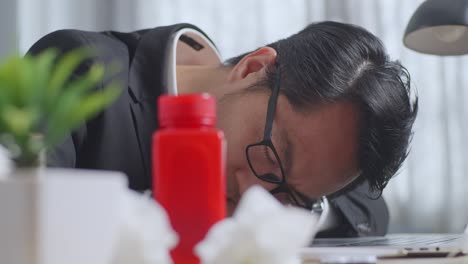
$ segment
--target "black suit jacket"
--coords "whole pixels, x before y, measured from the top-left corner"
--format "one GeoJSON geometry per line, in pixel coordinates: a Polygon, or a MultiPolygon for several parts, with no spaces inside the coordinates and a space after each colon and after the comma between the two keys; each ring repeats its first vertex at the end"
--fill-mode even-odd
{"type": "MultiPolygon", "coordinates": [[[[48,152],[48,166],[114,170],[123,172],[128,176],[129,188],[139,191],[150,189],[152,185],[151,168],[151,142],[152,134],[158,127],[156,116],[156,98],[167,90],[164,86],[164,71],[169,41],[174,33],[183,28],[191,28],[204,33],[195,26],[187,24],[174,25],[126,33],[109,31],[105,32],[93,32],[74,30],[61,30],[46,35],[31,47],[29,54],[36,54],[52,46],[63,53],[79,47],[87,46],[96,51],[96,55],[78,68],[75,74],[79,75],[86,71],[91,63],[101,63],[107,66],[117,62],[121,69],[109,76],[97,89],[101,89],[112,80],[118,80],[125,88],[116,102],[111,105],[96,117],[81,126],[66,137],[62,144],[48,152]]],[[[363,185],[331,201],[345,224],[324,234],[330,236],[381,235],[387,232],[388,220],[388,211],[383,199],[372,200],[367,197],[367,185],[363,185]]]]}

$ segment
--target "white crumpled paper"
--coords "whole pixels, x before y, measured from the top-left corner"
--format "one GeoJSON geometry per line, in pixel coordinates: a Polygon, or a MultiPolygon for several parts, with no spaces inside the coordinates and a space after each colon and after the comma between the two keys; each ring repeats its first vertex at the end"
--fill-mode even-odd
{"type": "Polygon", "coordinates": [[[208,233],[204,240],[197,245],[195,251],[204,264],[216,264],[220,263],[227,264],[291,264],[300,263],[299,255],[299,249],[309,243],[316,233],[318,217],[305,210],[288,206],[283,206],[263,188],[254,186],[247,191],[242,198],[239,205],[232,218],[228,218],[215,225],[208,233]]]}
{"type": "Polygon", "coordinates": [[[169,219],[163,207],[160,205],[148,195],[142,195],[133,191],[128,190],[124,196],[122,204],[121,225],[118,231],[117,242],[114,253],[112,264],[169,264],[173,262],[170,256],[170,250],[177,244],[178,239],[177,235],[170,225],[169,219]]]}
{"type": "Polygon", "coordinates": [[[0,180],[3,176],[4,177],[10,173],[12,171],[13,167],[13,161],[12,163],[10,152],[4,146],[0,145],[0,180]]]}

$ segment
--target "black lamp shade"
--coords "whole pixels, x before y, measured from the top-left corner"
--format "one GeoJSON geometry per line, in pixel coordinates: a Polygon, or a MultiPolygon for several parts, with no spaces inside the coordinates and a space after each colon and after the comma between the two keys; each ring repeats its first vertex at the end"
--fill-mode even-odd
{"type": "Polygon", "coordinates": [[[409,48],[424,53],[439,55],[459,55],[468,54],[468,0],[428,0],[421,4],[413,15],[406,29],[403,42],[409,48]]]}

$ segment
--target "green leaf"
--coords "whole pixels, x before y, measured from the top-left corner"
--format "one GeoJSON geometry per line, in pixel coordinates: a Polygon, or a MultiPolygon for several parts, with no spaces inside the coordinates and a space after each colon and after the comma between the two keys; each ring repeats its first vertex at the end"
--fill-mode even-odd
{"type": "Polygon", "coordinates": [[[57,104],[62,101],[61,97],[65,96],[69,93],[76,94],[75,96],[80,97],[97,86],[98,83],[100,83],[104,74],[104,67],[100,65],[96,64],[92,65],[88,72],[79,78],[72,80],[68,81],[61,90],[55,94],[50,96],[47,101],[46,106],[47,112],[60,111],[61,106],[57,104]]]}
{"type": "Polygon", "coordinates": [[[85,120],[94,116],[112,102],[119,96],[120,92],[117,85],[114,84],[110,87],[92,94],[83,99],[74,113],[70,117],[70,122],[72,127],[76,126],[76,125],[85,120]]]}
{"type": "Polygon", "coordinates": [[[8,106],[0,113],[0,117],[9,131],[15,135],[26,135],[30,133],[30,129],[33,125],[34,121],[37,117],[37,113],[28,109],[13,107],[15,106],[8,106]]]}
{"type": "Polygon", "coordinates": [[[19,70],[17,66],[19,58],[18,56],[10,56],[0,68],[0,88],[2,91],[1,97],[2,99],[2,105],[9,104],[13,103],[14,105],[19,103],[16,97],[16,90],[18,86],[19,79],[20,79],[17,73],[19,70]]]}
{"type": "Polygon", "coordinates": [[[47,91],[54,67],[54,63],[57,57],[58,53],[55,49],[49,49],[39,54],[36,58],[36,62],[34,64],[34,70],[35,78],[34,82],[35,88],[32,92],[33,96],[35,99],[34,103],[38,104],[42,104],[45,99],[47,99],[47,95],[46,91],[47,91]]]}
{"type": "Polygon", "coordinates": [[[18,87],[16,87],[16,95],[19,101],[27,108],[31,107],[34,103],[36,92],[35,94],[36,86],[36,76],[35,69],[34,60],[28,56],[22,59],[20,57],[17,61],[16,67],[15,69],[18,80],[18,87]]]}
{"type": "Polygon", "coordinates": [[[76,90],[66,89],[65,92],[59,98],[55,104],[54,109],[48,117],[47,124],[47,129],[45,135],[47,144],[51,145],[58,141],[62,135],[69,132],[67,123],[69,122],[69,118],[72,113],[77,109],[81,99],[80,91],[76,90]]]}
{"type": "Polygon", "coordinates": [[[56,107],[62,109],[62,110],[50,118],[51,123],[49,124],[50,132],[46,134],[46,145],[53,145],[62,140],[64,136],[72,130],[76,128],[88,119],[92,118],[115,100],[120,94],[120,86],[115,83],[108,86],[103,90],[99,90],[91,94],[78,98],[77,93],[70,93],[63,99],[62,104],[56,107]]]}
{"type": "Polygon", "coordinates": [[[91,53],[89,49],[85,48],[80,48],[71,51],[62,56],[57,63],[53,71],[52,77],[49,83],[49,88],[47,94],[52,96],[57,94],[60,89],[62,89],[72,76],[72,75],[79,65],[86,59],[91,57],[91,53]]]}

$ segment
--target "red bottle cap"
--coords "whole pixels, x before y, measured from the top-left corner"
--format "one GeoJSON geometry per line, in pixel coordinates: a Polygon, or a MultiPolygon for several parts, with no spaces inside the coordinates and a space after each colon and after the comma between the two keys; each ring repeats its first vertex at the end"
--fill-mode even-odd
{"type": "Polygon", "coordinates": [[[214,127],[216,123],[216,102],[213,96],[204,93],[202,94],[195,94],[174,96],[172,95],[163,95],[158,98],[158,118],[160,127],[197,127],[201,126],[210,127],[214,127]]]}

